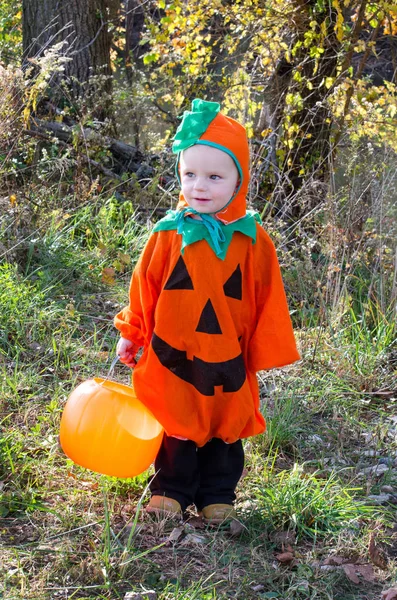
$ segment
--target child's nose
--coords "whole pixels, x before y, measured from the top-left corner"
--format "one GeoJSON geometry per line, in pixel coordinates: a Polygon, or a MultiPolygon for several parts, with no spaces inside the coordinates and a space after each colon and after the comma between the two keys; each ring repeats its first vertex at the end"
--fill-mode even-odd
{"type": "Polygon", "coordinates": [[[206,182],[205,178],[201,177],[197,177],[195,181],[195,189],[199,191],[207,189],[206,188],[206,182]]]}

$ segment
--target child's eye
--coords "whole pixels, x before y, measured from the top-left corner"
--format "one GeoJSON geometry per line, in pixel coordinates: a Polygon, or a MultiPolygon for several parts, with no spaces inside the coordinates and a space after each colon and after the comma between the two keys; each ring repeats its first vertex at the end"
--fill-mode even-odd
{"type": "Polygon", "coordinates": [[[215,180],[217,180],[221,178],[219,175],[214,174],[210,176],[210,179],[215,180]]]}
{"type": "Polygon", "coordinates": [[[194,176],[194,173],[190,172],[186,172],[185,175],[185,176],[190,178],[194,176]]]}

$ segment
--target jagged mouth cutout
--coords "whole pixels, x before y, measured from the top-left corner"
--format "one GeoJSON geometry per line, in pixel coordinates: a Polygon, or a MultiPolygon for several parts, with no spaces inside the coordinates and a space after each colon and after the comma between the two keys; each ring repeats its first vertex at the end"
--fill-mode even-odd
{"type": "MultiPolygon", "coordinates": [[[[151,344],[154,352],[162,365],[179,378],[195,387],[199,393],[205,396],[213,396],[215,392],[215,387],[222,386],[223,392],[237,392],[243,385],[246,379],[246,371],[242,353],[228,360],[220,362],[210,362],[194,356],[192,360],[188,359],[185,351],[178,350],[161,338],[154,331],[151,344]]],[[[194,291],[194,285],[182,256],[180,256],[173,270],[164,287],[164,291],[189,290],[194,291]]],[[[212,335],[222,335],[222,330],[212,303],[209,297],[203,308],[195,331],[212,335]]],[[[242,301],[242,277],[241,268],[239,264],[223,286],[225,296],[242,301]]]]}

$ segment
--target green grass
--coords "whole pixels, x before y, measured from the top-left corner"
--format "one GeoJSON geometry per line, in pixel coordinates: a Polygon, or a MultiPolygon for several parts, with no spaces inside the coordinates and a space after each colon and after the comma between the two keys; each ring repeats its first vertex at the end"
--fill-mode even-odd
{"type": "Polygon", "coordinates": [[[307,426],[307,415],[304,405],[300,402],[299,393],[299,388],[291,387],[286,395],[276,390],[272,393],[262,402],[263,406],[262,411],[266,419],[266,433],[254,443],[264,451],[269,452],[276,448],[293,455],[296,451],[300,436],[305,430],[307,426]]]}
{"type": "Polygon", "coordinates": [[[252,481],[252,493],[255,503],[252,517],[255,527],[259,520],[270,531],[285,530],[294,532],[297,539],[308,538],[315,540],[320,537],[329,537],[336,536],[342,529],[347,527],[359,519],[375,519],[376,512],[373,508],[357,502],[357,496],[361,496],[363,492],[362,486],[348,488],[333,471],[326,475],[320,472],[311,473],[304,470],[303,466],[295,463],[290,470],[274,471],[274,463],[266,466],[256,481],[252,481]]]}
{"type": "MultiPolygon", "coordinates": [[[[394,350],[395,324],[390,313],[381,312],[379,304],[368,301],[361,314],[351,308],[332,318],[319,331],[317,319],[298,332],[304,360],[291,368],[260,374],[262,403],[268,424],[267,434],[246,441],[246,473],[238,488],[238,505],[244,530],[241,536],[186,525],[177,543],[168,540],[172,527],[156,525],[143,519],[138,507],[145,502],[149,472],[128,481],[96,475],[72,464],[60,451],[57,440],[62,409],[71,390],[86,378],[107,373],[118,337],[112,326],[112,316],[126,300],[130,272],[149,231],[136,218],[132,205],[112,197],[81,206],[75,205],[51,212],[41,236],[31,237],[19,254],[0,265],[0,591],[4,600],[123,599],[127,591],[156,590],[157,600],[214,600],[274,598],[285,600],[327,599],[336,600],[364,600],[378,600],[386,577],[394,578],[393,560],[387,573],[377,572],[375,584],[352,585],[341,570],[327,571],[319,567],[329,555],[341,553],[368,562],[368,534],[374,528],[386,539],[390,536],[387,511],[365,505],[366,494],[379,492],[383,483],[397,487],[392,470],[380,480],[357,480],[357,473],[375,460],[361,453],[370,447],[386,457],[396,450],[387,403],[375,390],[391,388],[396,371],[390,358],[394,350]],[[294,565],[282,565],[275,556],[284,549],[275,539],[281,531],[294,532],[294,565]],[[114,269],[111,279],[103,281],[104,268],[114,269]],[[371,433],[376,436],[366,444],[363,436],[371,433]],[[191,534],[198,536],[198,543],[188,539],[191,534]]],[[[114,376],[128,382],[130,370],[117,364],[114,376]]],[[[304,313],[296,318],[305,323],[304,313]]]]}

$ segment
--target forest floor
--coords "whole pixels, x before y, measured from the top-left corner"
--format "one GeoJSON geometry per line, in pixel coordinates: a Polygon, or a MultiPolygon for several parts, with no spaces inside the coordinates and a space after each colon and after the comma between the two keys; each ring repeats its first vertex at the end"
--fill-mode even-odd
{"type": "MultiPolygon", "coordinates": [[[[0,323],[2,349],[0,355],[0,597],[5,600],[94,599],[158,600],[261,599],[394,600],[397,596],[396,580],[397,526],[395,507],[397,503],[397,440],[395,323],[380,314],[360,318],[348,309],[310,326],[294,317],[302,361],[292,366],[259,374],[263,411],[269,424],[267,433],[245,441],[246,467],[238,489],[238,522],[225,529],[206,528],[192,511],[182,523],[150,521],[139,508],[147,502],[147,482],[153,471],[126,481],[99,475],[75,465],[63,454],[58,442],[60,417],[68,395],[80,382],[95,375],[106,375],[114,355],[118,336],[112,325],[113,314],[125,303],[131,267],[147,235],[146,224],[115,211],[111,202],[94,211],[89,204],[64,211],[55,208],[44,218],[33,218],[26,207],[11,206],[7,197],[1,229],[4,243],[0,271],[0,323]]],[[[130,375],[128,368],[117,364],[113,377],[128,383],[130,375]]]]}

